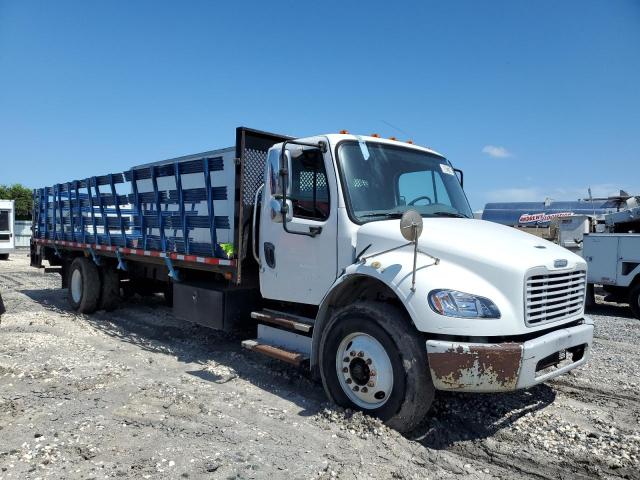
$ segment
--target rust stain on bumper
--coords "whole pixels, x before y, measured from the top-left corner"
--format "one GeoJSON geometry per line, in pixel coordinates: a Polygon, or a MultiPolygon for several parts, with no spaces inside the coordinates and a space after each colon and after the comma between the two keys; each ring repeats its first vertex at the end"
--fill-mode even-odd
{"type": "Polygon", "coordinates": [[[517,343],[491,344],[487,345],[477,344],[453,344],[449,343],[447,348],[440,348],[433,346],[428,351],[428,358],[433,380],[436,387],[443,390],[462,390],[467,389],[475,391],[506,391],[515,390],[522,361],[523,344],[517,343]]]}

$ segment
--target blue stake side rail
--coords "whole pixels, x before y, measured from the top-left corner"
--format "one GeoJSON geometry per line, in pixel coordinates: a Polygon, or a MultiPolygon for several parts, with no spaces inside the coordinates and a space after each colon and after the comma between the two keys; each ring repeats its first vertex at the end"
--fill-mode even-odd
{"type": "Polygon", "coordinates": [[[122,254],[131,257],[155,257],[199,264],[235,267],[237,260],[228,257],[217,241],[217,229],[230,229],[229,216],[215,216],[214,200],[227,200],[227,186],[211,187],[211,173],[225,169],[222,156],[200,158],[135,168],[123,173],[92,177],[34,190],[33,242],[40,245],[78,249],[91,252],[110,252],[114,255],[122,254]],[[193,184],[194,174],[201,174],[201,188],[183,188],[183,180],[186,174],[193,184]],[[195,228],[208,233],[208,241],[203,241],[201,233],[197,241],[192,235],[195,228]],[[158,181],[174,183],[173,189],[158,189],[158,181]],[[152,191],[139,191],[141,181],[152,186],[152,191]],[[117,190],[127,190],[131,193],[119,194],[117,190]]]}

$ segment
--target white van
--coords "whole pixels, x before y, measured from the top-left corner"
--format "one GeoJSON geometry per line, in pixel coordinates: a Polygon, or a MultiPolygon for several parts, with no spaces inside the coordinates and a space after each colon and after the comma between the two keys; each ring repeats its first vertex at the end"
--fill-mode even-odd
{"type": "Polygon", "coordinates": [[[7,260],[9,256],[14,250],[15,245],[14,224],[15,200],[0,200],[0,260],[7,260]]]}

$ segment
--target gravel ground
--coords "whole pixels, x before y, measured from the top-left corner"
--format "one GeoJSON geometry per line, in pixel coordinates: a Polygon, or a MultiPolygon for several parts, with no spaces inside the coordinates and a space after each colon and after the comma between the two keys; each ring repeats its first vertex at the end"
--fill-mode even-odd
{"type": "Polygon", "coordinates": [[[600,304],[591,312],[598,328],[591,363],[567,376],[526,391],[499,395],[439,394],[428,418],[410,435],[402,436],[369,417],[335,408],[326,402],[321,386],[309,381],[304,374],[239,348],[241,339],[177,321],[157,298],[135,299],[114,312],[79,315],[69,311],[58,275],[31,269],[24,251],[0,263],[0,287],[8,311],[0,325],[0,479],[73,478],[354,478],[414,478],[533,479],[640,478],[640,325],[622,305],[600,304]]]}

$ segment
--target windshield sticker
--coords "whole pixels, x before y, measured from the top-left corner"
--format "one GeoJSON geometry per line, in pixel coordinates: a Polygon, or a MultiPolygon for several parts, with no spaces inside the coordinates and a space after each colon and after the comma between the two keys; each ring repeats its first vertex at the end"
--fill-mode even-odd
{"type": "Polygon", "coordinates": [[[440,164],[441,169],[443,173],[450,175],[454,175],[454,171],[451,166],[450,166],[446,164],[440,164]]]}
{"type": "Polygon", "coordinates": [[[364,160],[366,161],[370,158],[370,154],[366,145],[365,141],[359,136],[355,137],[358,139],[359,144],[364,160]]]}

